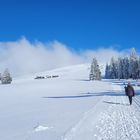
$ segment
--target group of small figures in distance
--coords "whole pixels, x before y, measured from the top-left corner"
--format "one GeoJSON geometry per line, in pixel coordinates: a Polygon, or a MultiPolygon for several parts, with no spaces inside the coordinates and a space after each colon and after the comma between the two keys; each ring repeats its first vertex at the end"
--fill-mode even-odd
{"type": "Polygon", "coordinates": [[[58,78],[60,76],[58,75],[54,75],[50,76],[49,75],[45,76],[37,76],[33,79],[43,79],[54,78],[58,78]]]}

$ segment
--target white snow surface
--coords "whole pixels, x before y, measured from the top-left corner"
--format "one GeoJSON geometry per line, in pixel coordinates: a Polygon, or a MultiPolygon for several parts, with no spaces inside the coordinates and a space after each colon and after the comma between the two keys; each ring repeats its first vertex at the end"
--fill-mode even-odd
{"type": "Polygon", "coordinates": [[[128,100],[128,97],[125,96],[123,83],[128,81],[120,80],[121,81],[113,80],[91,81],[88,80],[89,74],[89,65],[85,64],[80,65],[76,65],[39,73],[31,75],[20,77],[13,80],[12,84],[8,85],[0,85],[0,139],[3,140],[140,140],[140,98],[139,94],[140,92],[139,81],[132,81],[131,83],[133,84],[136,91],[136,95],[133,99],[133,103],[130,107],[128,100]],[[37,76],[45,76],[48,75],[60,75],[56,78],[40,79],[33,79],[37,76]]]}

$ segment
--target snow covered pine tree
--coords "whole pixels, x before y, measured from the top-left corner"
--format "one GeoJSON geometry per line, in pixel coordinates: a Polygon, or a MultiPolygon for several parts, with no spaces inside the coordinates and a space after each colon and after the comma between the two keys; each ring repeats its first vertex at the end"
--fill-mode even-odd
{"type": "Polygon", "coordinates": [[[12,80],[12,77],[11,77],[8,69],[5,69],[4,73],[2,74],[1,79],[2,84],[11,84],[12,80]]]}
{"type": "Polygon", "coordinates": [[[92,61],[91,66],[89,77],[89,80],[101,80],[101,74],[98,63],[96,58],[94,57],[92,61]]]}

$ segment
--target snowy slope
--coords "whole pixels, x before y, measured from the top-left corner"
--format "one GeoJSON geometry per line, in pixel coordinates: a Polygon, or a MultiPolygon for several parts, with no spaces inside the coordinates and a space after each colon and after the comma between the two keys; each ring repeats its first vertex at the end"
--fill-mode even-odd
{"type": "MultiPolygon", "coordinates": [[[[113,140],[119,139],[123,140],[132,139],[140,139],[140,111],[139,107],[140,103],[140,98],[138,94],[134,99],[133,105],[131,106],[128,105],[128,99],[124,95],[122,81],[117,82],[117,81],[108,80],[98,81],[88,81],[89,65],[84,64],[82,65],[78,65],[66,67],[49,71],[43,72],[14,79],[13,83],[10,85],[0,85],[0,123],[0,139],[3,140],[97,140],[113,140]],[[45,76],[48,75],[60,75],[56,78],[40,79],[33,79],[37,76],[45,76]]],[[[140,89],[138,86],[134,88],[137,89],[137,94],[140,89]]]]}

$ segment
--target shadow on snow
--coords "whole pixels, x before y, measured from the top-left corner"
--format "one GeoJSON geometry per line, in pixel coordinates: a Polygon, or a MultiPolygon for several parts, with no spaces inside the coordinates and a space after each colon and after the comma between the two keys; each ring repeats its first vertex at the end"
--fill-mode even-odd
{"type": "Polygon", "coordinates": [[[128,106],[130,104],[118,103],[120,102],[115,102],[103,101],[103,103],[111,104],[118,105],[124,105],[128,106]]]}
{"type": "Polygon", "coordinates": [[[49,97],[45,96],[47,97],[41,97],[44,98],[49,98],[60,99],[65,98],[63,99],[77,98],[84,98],[89,97],[102,96],[125,96],[125,94],[123,93],[109,92],[105,92],[95,93],[91,93],[87,92],[89,93],[82,93],[79,95],[75,95],[61,96],[47,96],[49,97]]]}

